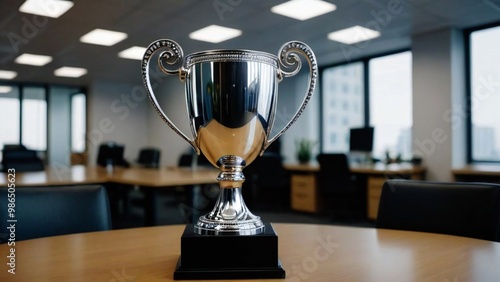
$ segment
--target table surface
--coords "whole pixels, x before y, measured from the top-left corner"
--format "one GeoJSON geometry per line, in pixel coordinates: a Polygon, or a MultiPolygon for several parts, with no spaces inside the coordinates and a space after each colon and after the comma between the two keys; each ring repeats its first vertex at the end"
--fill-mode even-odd
{"type": "MultiPolygon", "coordinates": [[[[409,164],[404,163],[400,164],[387,164],[377,163],[373,165],[358,164],[354,164],[350,165],[351,172],[361,174],[402,174],[406,173],[419,174],[424,173],[426,169],[422,166],[416,166],[409,164]]],[[[287,169],[293,171],[314,172],[319,171],[320,167],[317,162],[313,162],[305,164],[293,163],[288,163],[283,166],[287,169]]]]}
{"type": "MultiPolygon", "coordinates": [[[[500,243],[462,237],[437,234],[378,229],[305,224],[284,224],[273,224],[279,238],[279,255],[286,272],[286,281],[468,281],[500,281],[500,243]]],[[[4,262],[0,268],[0,281],[171,281],[180,252],[180,238],[185,226],[180,225],[138,228],[67,235],[16,242],[16,275],[7,273],[8,266],[4,262]]],[[[5,258],[9,253],[9,246],[3,243],[0,247],[0,254],[5,258]]]]}
{"type": "MultiPolygon", "coordinates": [[[[27,186],[62,185],[87,184],[100,184],[110,182],[123,184],[147,186],[150,187],[160,187],[186,185],[206,184],[217,183],[216,178],[219,170],[212,168],[199,168],[195,170],[188,168],[177,168],[179,167],[152,169],[136,167],[126,168],[117,167],[110,171],[103,167],[93,166],[85,166],[77,165],[69,167],[47,167],[45,171],[33,172],[17,172],[14,177],[16,187],[27,186]]],[[[8,183],[8,173],[0,173],[0,187],[6,187],[8,183]]]]}
{"type": "Polygon", "coordinates": [[[500,165],[498,164],[470,164],[461,168],[457,168],[451,170],[454,175],[468,175],[489,176],[500,176],[500,165]]]}

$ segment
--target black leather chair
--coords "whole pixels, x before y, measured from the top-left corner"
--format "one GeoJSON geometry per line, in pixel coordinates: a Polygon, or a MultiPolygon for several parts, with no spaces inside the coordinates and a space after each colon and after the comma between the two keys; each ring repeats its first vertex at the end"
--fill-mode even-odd
{"type": "Polygon", "coordinates": [[[44,170],[45,166],[41,158],[39,158],[36,151],[27,149],[22,147],[12,148],[4,150],[3,153],[2,163],[3,171],[7,171],[7,169],[14,169],[18,172],[40,171],[44,170]]]}
{"type": "Polygon", "coordinates": [[[139,164],[145,167],[150,168],[158,168],[160,163],[160,157],[161,153],[159,149],[155,148],[145,148],[140,150],[139,155],[137,162],[139,164]]]}
{"type": "MultiPolygon", "coordinates": [[[[96,231],[110,230],[112,226],[111,221],[108,199],[105,187],[95,186],[65,186],[43,187],[19,187],[15,189],[15,219],[17,219],[17,223],[15,223],[15,241],[51,236],[96,231]]],[[[0,233],[0,241],[4,242],[10,237],[7,228],[10,224],[6,219],[12,219],[8,217],[8,196],[9,192],[7,188],[0,188],[0,233]]]]}
{"type": "Polygon", "coordinates": [[[320,170],[317,174],[317,185],[323,210],[333,215],[333,219],[350,220],[354,219],[357,220],[363,218],[363,202],[361,190],[355,178],[350,171],[347,154],[337,153],[332,154],[318,154],[317,159],[320,166],[320,170]]]}
{"type": "Polygon", "coordinates": [[[288,210],[290,206],[290,174],[283,166],[281,155],[274,153],[266,153],[258,157],[252,163],[243,170],[246,180],[243,185],[243,193],[245,201],[251,208],[255,207],[259,209],[270,210],[288,210]]]}
{"type": "Polygon", "coordinates": [[[428,232],[446,234],[483,239],[500,242],[500,185],[496,184],[482,183],[446,182],[432,182],[409,180],[387,180],[383,187],[376,224],[377,228],[381,228],[428,232]]]}

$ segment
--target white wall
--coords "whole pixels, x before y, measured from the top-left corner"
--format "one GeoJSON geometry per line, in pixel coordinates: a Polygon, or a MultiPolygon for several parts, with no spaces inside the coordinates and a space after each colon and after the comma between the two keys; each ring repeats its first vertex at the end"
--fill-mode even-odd
{"type": "MultiPolygon", "coordinates": [[[[289,130],[280,137],[281,141],[281,151],[285,162],[297,162],[296,153],[296,141],[300,139],[306,138],[319,143],[314,147],[312,156],[314,157],[318,154],[320,137],[319,132],[320,128],[319,115],[320,106],[319,91],[319,81],[317,81],[315,92],[309,102],[307,107],[296,122],[291,126],[289,130]]],[[[304,98],[309,85],[308,80],[309,74],[304,72],[308,69],[304,64],[301,74],[293,77],[287,78],[283,82],[279,84],[279,98],[276,121],[274,130],[280,130],[293,116],[298,109],[304,98]],[[289,80],[288,84],[286,80],[289,80]]]]}
{"type": "MultiPolygon", "coordinates": [[[[179,130],[181,130],[187,136],[192,139],[186,105],[185,90],[185,84],[179,80],[177,76],[170,76],[163,79],[157,88],[153,89],[158,101],[164,112],[179,130]]],[[[190,145],[173,131],[161,118],[155,111],[151,104],[148,118],[151,126],[150,135],[150,140],[152,145],[161,149],[161,165],[173,166],[177,164],[181,154],[194,152],[190,145]]]]}
{"type": "Polygon", "coordinates": [[[423,156],[424,164],[427,168],[427,180],[448,181],[452,180],[451,170],[453,166],[459,166],[465,164],[465,126],[464,103],[465,99],[464,52],[463,41],[460,31],[451,29],[440,30],[414,36],[412,44],[413,72],[413,153],[423,156]]]}
{"type": "Polygon", "coordinates": [[[87,100],[88,109],[87,126],[87,143],[89,154],[88,165],[96,165],[97,149],[102,142],[117,142],[125,145],[125,157],[128,161],[133,162],[137,159],[139,150],[142,148],[150,145],[150,130],[149,117],[151,109],[146,93],[142,85],[123,84],[101,81],[94,81],[89,88],[87,100]]]}

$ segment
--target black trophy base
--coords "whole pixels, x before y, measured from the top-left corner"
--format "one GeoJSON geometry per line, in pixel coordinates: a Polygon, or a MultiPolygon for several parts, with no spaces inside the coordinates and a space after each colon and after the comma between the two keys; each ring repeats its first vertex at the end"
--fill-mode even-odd
{"type": "Polygon", "coordinates": [[[181,255],[178,261],[174,275],[174,280],[243,279],[280,279],[285,278],[285,271],[281,265],[278,256],[278,237],[271,224],[266,223],[264,233],[256,235],[200,235],[194,233],[194,224],[187,225],[181,238],[181,255]]]}

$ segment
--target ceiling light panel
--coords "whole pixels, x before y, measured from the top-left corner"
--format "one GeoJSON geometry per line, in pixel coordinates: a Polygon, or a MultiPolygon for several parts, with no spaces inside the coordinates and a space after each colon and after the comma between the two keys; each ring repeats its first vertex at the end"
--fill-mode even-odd
{"type": "Polygon", "coordinates": [[[128,36],[126,33],[120,32],[101,29],[95,29],[80,38],[80,41],[84,43],[100,45],[107,46],[111,46],[127,38],[128,36]]]}
{"type": "Polygon", "coordinates": [[[146,51],[147,48],[145,47],[133,46],[118,53],[118,56],[122,58],[137,60],[142,60],[143,56],[146,51]]]}
{"type": "Polygon", "coordinates": [[[69,67],[62,67],[60,68],[55,70],[54,73],[55,76],[66,77],[77,78],[82,76],[86,74],[87,73],[87,69],[83,68],[69,67]]]}
{"type": "Polygon", "coordinates": [[[206,27],[199,30],[193,32],[189,34],[189,38],[196,40],[208,42],[213,43],[219,43],[239,36],[243,33],[241,30],[230,28],[215,25],[211,25],[206,27]]]}
{"type": "Polygon", "coordinates": [[[0,79],[12,79],[16,77],[17,76],[17,72],[14,71],[0,70],[0,79]]]}
{"type": "Polygon", "coordinates": [[[20,6],[19,10],[20,12],[38,15],[53,18],[57,18],[66,13],[69,9],[73,7],[74,3],[71,1],[49,0],[42,0],[44,1],[36,0],[27,0],[20,6]]]}
{"type": "Polygon", "coordinates": [[[8,86],[0,85],[0,93],[2,94],[9,93],[11,92],[13,88],[10,86],[8,86]]]}
{"type": "Polygon", "coordinates": [[[271,7],[271,12],[278,14],[299,20],[307,20],[330,12],[336,10],[336,5],[324,1],[316,0],[292,0],[276,6],[271,7]]]}
{"type": "Polygon", "coordinates": [[[40,55],[25,53],[16,58],[15,61],[16,63],[21,64],[37,66],[43,66],[47,64],[52,61],[52,57],[43,55],[40,55]]]}
{"type": "Polygon", "coordinates": [[[346,44],[352,44],[376,38],[380,36],[380,32],[359,26],[353,26],[353,27],[333,32],[328,34],[328,39],[346,44]]]}

